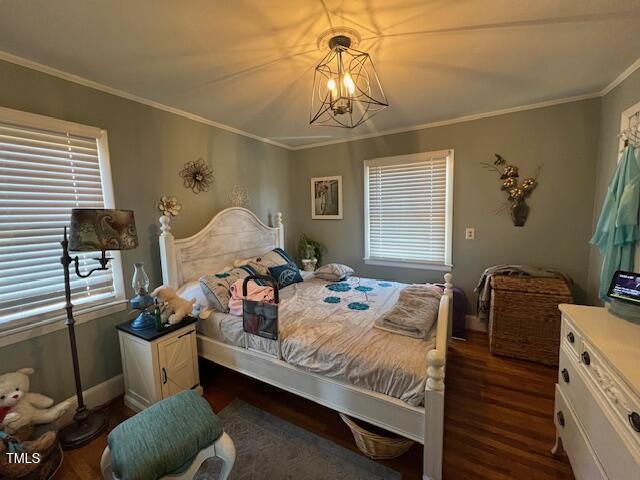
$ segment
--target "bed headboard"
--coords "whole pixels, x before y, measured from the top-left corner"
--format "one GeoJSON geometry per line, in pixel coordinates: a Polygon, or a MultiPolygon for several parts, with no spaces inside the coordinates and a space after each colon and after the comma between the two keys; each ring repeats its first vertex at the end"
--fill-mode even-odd
{"type": "Polygon", "coordinates": [[[241,207],[232,207],[219,212],[200,232],[183,239],[175,239],[171,233],[171,219],[167,216],[160,217],[161,233],[159,237],[163,284],[175,288],[192,281],[197,281],[202,275],[221,271],[224,267],[232,264],[235,259],[257,256],[277,247],[284,248],[284,229],[281,212],[277,214],[274,228],[262,223],[253,212],[241,207]]]}

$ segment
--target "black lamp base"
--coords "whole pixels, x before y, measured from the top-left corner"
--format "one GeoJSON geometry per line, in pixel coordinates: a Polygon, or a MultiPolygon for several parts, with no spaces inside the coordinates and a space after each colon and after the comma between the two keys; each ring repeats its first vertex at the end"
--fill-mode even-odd
{"type": "Polygon", "coordinates": [[[107,428],[107,420],[104,414],[99,412],[98,413],[85,410],[77,413],[74,417],[74,421],[60,432],[59,437],[61,445],[64,450],[70,450],[78,448],[87,444],[100,435],[107,428]]]}

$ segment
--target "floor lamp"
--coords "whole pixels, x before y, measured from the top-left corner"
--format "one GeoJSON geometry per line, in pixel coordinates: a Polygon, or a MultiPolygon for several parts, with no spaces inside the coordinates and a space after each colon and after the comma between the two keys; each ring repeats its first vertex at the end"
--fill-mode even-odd
{"type": "Polygon", "coordinates": [[[89,410],[84,404],[74,326],[73,307],[71,300],[72,290],[70,278],[70,266],[75,263],[75,273],[80,278],[86,278],[96,271],[107,270],[110,258],[106,256],[106,251],[132,249],[138,247],[138,242],[133,212],[129,210],[89,209],[72,209],[69,233],[69,239],[67,239],[67,230],[65,226],[63,239],[61,243],[63,251],[61,262],[64,268],[66,324],[68,328],[74,372],[76,392],[78,406],[72,423],[60,432],[60,442],[64,449],[74,449],[86,444],[98,436],[106,428],[106,419],[104,415],[89,410]],[[101,257],[93,260],[98,260],[99,266],[82,274],[78,256],[71,257],[68,252],[101,252],[101,257]]]}

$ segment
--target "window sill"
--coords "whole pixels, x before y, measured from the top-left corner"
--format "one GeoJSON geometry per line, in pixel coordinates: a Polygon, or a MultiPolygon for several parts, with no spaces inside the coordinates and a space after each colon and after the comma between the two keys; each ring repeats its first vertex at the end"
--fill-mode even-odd
{"type": "Polygon", "coordinates": [[[428,270],[450,272],[453,267],[452,265],[406,261],[394,260],[379,259],[363,258],[366,265],[386,266],[404,268],[428,270]]]}
{"type": "MultiPolygon", "coordinates": [[[[0,347],[2,347],[58,331],[66,328],[65,322],[66,318],[66,314],[60,314],[35,323],[7,329],[0,332],[0,347]]],[[[109,303],[98,305],[84,309],[78,313],[74,313],[75,325],[79,325],[117,312],[124,311],[127,307],[128,302],[125,298],[120,300],[115,300],[109,303]]]]}

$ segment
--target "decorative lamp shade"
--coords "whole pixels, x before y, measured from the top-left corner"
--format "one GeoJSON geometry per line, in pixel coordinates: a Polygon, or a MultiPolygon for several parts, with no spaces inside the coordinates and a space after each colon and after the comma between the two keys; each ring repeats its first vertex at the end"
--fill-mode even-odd
{"type": "Polygon", "coordinates": [[[129,210],[101,209],[72,209],[69,237],[69,251],[96,251],[132,249],[138,247],[138,240],[133,211],[129,210]]]}

